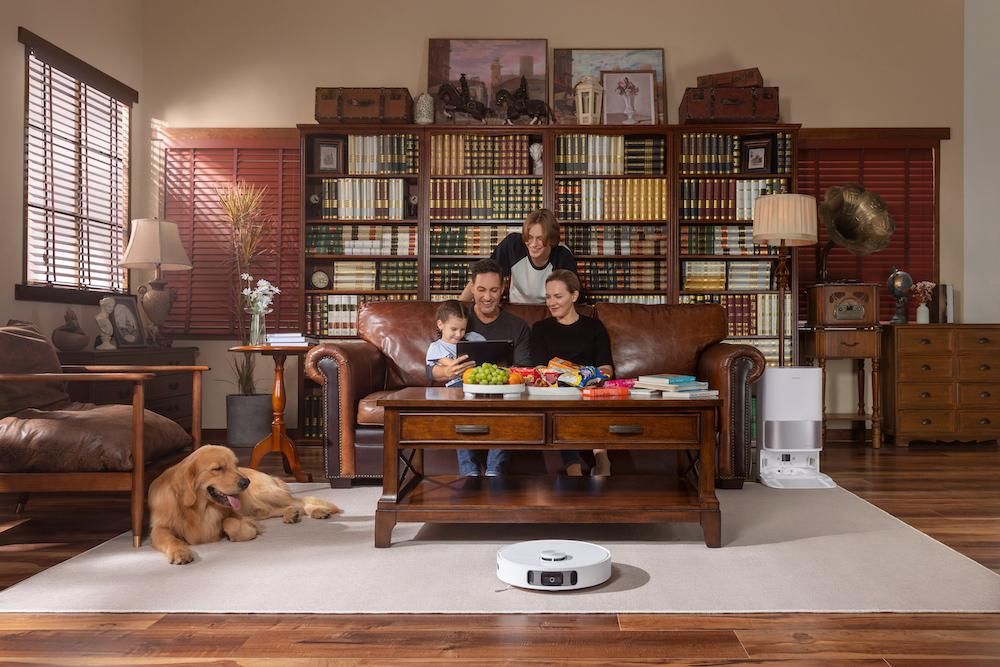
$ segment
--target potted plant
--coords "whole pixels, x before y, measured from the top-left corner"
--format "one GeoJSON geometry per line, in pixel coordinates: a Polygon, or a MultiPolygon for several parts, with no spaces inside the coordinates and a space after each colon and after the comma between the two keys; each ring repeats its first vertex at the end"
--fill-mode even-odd
{"type": "MultiPolygon", "coordinates": [[[[267,252],[262,243],[270,221],[263,211],[261,205],[267,188],[241,182],[217,189],[218,199],[231,226],[232,258],[233,267],[232,304],[241,344],[250,344],[250,321],[245,292],[250,286],[247,282],[255,259],[267,252]]],[[[230,446],[244,447],[253,446],[271,432],[272,410],[270,393],[258,393],[255,379],[256,353],[241,353],[233,357],[231,364],[238,393],[227,395],[227,440],[230,446]]]]}
{"type": "Polygon", "coordinates": [[[930,281],[920,281],[911,286],[911,291],[916,297],[918,301],[918,305],[916,311],[916,322],[919,324],[925,324],[930,322],[930,312],[927,305],[933,296],[933,291],[936,284],[930,281]]]}

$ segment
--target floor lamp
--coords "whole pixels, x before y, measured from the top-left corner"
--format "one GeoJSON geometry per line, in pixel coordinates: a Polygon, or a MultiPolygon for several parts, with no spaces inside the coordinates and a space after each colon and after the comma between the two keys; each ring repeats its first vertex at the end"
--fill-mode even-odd
{"type": "Polygon", "coordinates": [[[787,248],[817,244],[817,203],[815,197],[798,194],[771,194],[759,196],[754,205],[753,214],[753,242],[778,246],[778,259],[775,271],[776,287],[778,294],[777,316],[778,320],[778,365],[782,368],[785,364],[784,348],[786,331],[785,318],[785,294],[788,288],[787,248]]]}
{"type": "Polygon", "coordinates": [[[163,270],[192,270],[192,265],[182,245],[177,225],[172,222],[155,219],[133,219],[130,239],[122,260],[122,266],[129,269],[155,269],[154,278],[146,285],[142,285],[137,292],[142,309],[150,323],[152,337],[157,345],[169,346],[170,342],[160,330],[168,315],[176,295],[175,291],[168,291],[162,276],[163,270]]]}

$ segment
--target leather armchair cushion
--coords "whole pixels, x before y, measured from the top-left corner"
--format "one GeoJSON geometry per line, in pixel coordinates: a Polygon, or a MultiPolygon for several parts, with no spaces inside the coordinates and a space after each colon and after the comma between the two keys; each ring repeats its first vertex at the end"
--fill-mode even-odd
{"type": "MultiPolygon", "coordinates": [[[[61,373],[61,366],[55,349],[48,339],[31,324],[12,320],[0,328],[0,373],[20,374],[61,373]]],[[[27,408],[50,409],[63,407],[71,402],[62,382],[44,383],[30,383],[8,382],[0,384],[0,419],[27,408]]]]}
{"type": "MultiPolygon", "coordinates": [[[[133,469],[132,448],[132,405],[100,405],[72,403],[63,409],[46,411],[34,409],[25,409],[0,420],[0,472],[78,472],[129,471],[133,469]]],[[[147,463],[189,446],[192,440],[182,427],[165,417],[147,410],[144,417],[144,456],[147,463]]]]}
{"type": "Polygon", "coordinates": [[[359,401],[357,416],[357,421],[358,425],[379,426],[384,426],[384,408],[378,405],[376,401],[393,392],[388,390],[374,392],[366,396],[359,401]]]}

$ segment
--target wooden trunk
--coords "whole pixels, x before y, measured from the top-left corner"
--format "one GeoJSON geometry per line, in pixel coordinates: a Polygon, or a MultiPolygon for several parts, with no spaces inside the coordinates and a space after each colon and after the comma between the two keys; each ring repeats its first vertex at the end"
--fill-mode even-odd
{"type": "Polygon", "coordinates": [[[763,87],[763,78],[758,68],[750,68],[719,73],[701,76],[697,77],[697,88],[742,87],[763,87]]]}
{"type": "Polygon", "coordinates": [[[740,122],[777,122],[779,117],[779,95],[777,87],[727,87],[723,88],[686,88],[679,110],[679,120],[683,123],[740,122]]]}
{"type": "Polygon", "coordinates": [[[320,123],[411,123],[413,116],[413,101],[407,88],[316,88],[316,101],[315,118],[320,123]]]}

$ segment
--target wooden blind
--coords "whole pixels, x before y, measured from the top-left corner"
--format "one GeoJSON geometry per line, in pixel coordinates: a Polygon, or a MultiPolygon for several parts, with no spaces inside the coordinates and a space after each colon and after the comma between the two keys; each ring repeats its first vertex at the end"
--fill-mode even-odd
{"type": "Polygon", "coordinates": [[[126,271],[120,265],[127,238],[129,214],[129,154],[131,105],[138,100],[138,93],[23,29],[18,32],[26,51],[25,184],[25,258],[23,279],[26,285],[121,293],[127,289],[126,271]]]}
{"type": "Polygon", "coordinates": [[[231,229],[218,201],[217,188],[240,181],[267,188],[263,206],[270,223],[264,241],[265,254],[254,261],[252,272],[255,279],[264,278],[281,288],[272,313],[267,316],[268,331],[301,331],[302,275],[300,266],[302,251],[299,219],[300,203],[300,182],[298,137],[295,131],[236,130],[232,131],[204,131],[182,130],[164,140],[162,216],[177,224],[193,265],[191,272],[171,272],[168,277],[170,286],[177,289],[178,296],[166,325],[170,334],[179,336],[238,338],[238,283],[231,245],[231,229]]]}
{"type": "MultiPolygon", "coordinates": [[[[885,202],[895,222],[895,231],[888,246],[879,252],[858,258],[842,247],[834,246],[827,258],[828,280],[853,279],[884,285],[894,266],[910,273],[914,281],[927,280],[938,282],[939,268],[938,211],[938,141],[922,135],[896,136],[892,131],[802,130],[798,154],[798,192],[815,196],[822,203],[828,187],[855,182],[879,194],[885,202]]],[[[829,239],[829,233],[820,222],[818,246],[798,251],[799,286],[803,290],[817,282],[817,264],[820,251],[829,239]]],[[[889,321],[896,306],[886,289],[880,292],[880,321],[889,321]]],[[[800,319],[805,319],[807,300],[800,297],[800,319]]],[[[911,300],[909,306],[911,320],[917,303],[911,300]]]]}

